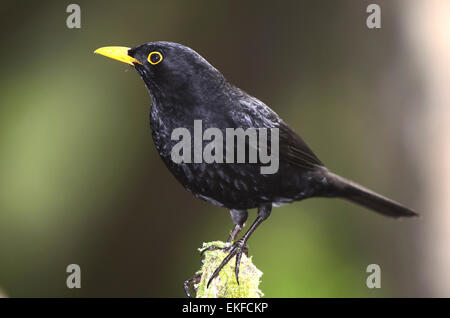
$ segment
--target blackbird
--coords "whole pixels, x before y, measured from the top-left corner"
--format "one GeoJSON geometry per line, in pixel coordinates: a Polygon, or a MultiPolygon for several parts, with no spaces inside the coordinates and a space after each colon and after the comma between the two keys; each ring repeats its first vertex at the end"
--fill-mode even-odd
{"type": "MultiPolygon", "coordinates": [[[[219,273],[222,268],[236,255],[235,275],[239,284],[239,266],[242,254],[247,252],[246,243],[257,227],[270,215],[272,207],[313,197],[331,197],[344,199],[358,204],[386,216],[395,218],[417,216],[416,212],[396,202],[335,174],[328,170],[298,134],[291,128],[271,109],[261,101],[228,82],[220,72],[195,51],[181,44],[161,41],[143,44],[132,48],[120,47],[103,47],[96,50],[97,53],[132,65],[142,78],[151,97],[150,124],[154,144],[167,168],[185,188],[197,197],[229,210],[234,226],[229,236],[228,254],[209,280],[208,285],[219,273]],[[171,157],[171,152],[177,141],[172,139],[172,132],[177,128],[185,128],[194,136],[194,120],[201,120],[204,128],[214,127],[224,131],[228,128],[255,128],[278,129],[278,150],[279,166],[277,172],[270,174],[263,174],[260,170],[261,162],[228,163],[212,162],[174,162],[171,157]],[[248,209],[257,208],[257,218],[241,239],[236,240],[248,217],[248,209]]],[[[192,152],[196,151],[192,145],[192,152]]]]}

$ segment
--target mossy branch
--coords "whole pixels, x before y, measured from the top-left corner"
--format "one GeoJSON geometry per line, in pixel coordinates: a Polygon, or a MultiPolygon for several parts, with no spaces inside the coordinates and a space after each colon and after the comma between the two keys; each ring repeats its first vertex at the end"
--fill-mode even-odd
{"type": "MultiPolygon", "coordinates": [[[[239,275],[239,286],[237,283],[235,275],[235,258],[232,258],[228,264],[222,269],[218,276],[213,280],[207,289],[207,283],[212,274],[226,256],[228,252],[220,250],[213,250],[209,251],[205,251],[204,256],[203,265],[197,274],[201,274],[201,281],[195,286],[197,290],[196,298],[258,298],[264,295],[259,289],[260,280],[263,273],[253,264],[252,259],[244,254],[242,256],[239,275]]],[[[220,247],[226,247],[230,244],[219,241],[212,242],[204,243],[200,251],[212,245],[220,247]]]]}

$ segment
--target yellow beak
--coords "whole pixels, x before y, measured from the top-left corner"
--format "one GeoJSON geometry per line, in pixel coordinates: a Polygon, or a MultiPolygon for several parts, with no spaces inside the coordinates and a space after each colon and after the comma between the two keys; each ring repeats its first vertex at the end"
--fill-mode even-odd
{"type": "Polygon", "coordinates": [[[143,64],[136,59],[128,55],[128,52],[130,48],[124,47],[112,46],[108,46],[110,47],[103,47],[98,49],[94,51],[94,53],[102,55],[131,65],[134,66],[133,62],[134,63],[143,64]]]}

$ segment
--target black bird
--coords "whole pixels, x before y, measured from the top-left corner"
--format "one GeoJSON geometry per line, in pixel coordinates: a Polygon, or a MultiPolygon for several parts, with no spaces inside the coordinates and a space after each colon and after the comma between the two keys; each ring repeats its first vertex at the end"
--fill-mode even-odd
{"type": "Polygon", "coordinates": [[[193,50],[180,44],[168,42],[150,42],[133,48],[117,47],[103,47],[94,52],[132,65],[143,79],[151,97],[150,125],[154,143],[162,159],[170,171],[183,186],[194,195],[215,205],[229,209],[231,218],[235,225],[228,239],[231,245],[227,256],[211,277],[208,284],[215,278],[223,267],[232,257],[236,256],[235,274],[238,282],[239,267],[241,256],[246,250],[246,243],[253,232],[270,214],[273,206],[314,197],[335,197],[345,199],[363,206],[386,216],[397,218],[417,216],[413,210],[329,171],[311,150],[299,135],[291,128],[271,109],[261,101],[228,82],[220,72],[193,50]],[[178,141],[172,140],[171,135],[174,129],[181,127],[188,129],[193,137],[194,120],[202,120],[203,128],[217,127],[223,132],[227,128],[279,128],[279,170],[273,174],[261,174],[260,169],[261,163],[175,163],[171,158],[171,149],[178,141]],[[236,242],[238,235],[244,226],[248,215],[247,209],[258,208],[257,218],[246,233],[236,242]]]}

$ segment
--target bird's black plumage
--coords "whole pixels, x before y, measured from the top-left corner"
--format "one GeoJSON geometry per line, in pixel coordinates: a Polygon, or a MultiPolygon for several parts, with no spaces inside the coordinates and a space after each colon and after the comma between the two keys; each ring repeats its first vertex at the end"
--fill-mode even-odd
{"type": "Polygon", "coordinates": [[[395,202],[330,172],[295,131],[291,128],[272,110],[258,99],[249,95],[226,80],[222,74],[197,53],[191,49],[180,44],[168,42],[152,42],[129,49],[127,55],[133,59],[132,63],[144,81],[151,98],[150,124],[154,143],[164,163],[181,184],[194,195],[215,205],[229,208],[235,227],[229,240],[235,240],[247,218],[247,209],[258,208],[258,217],[248,232],[232,246],[228,260],[236,254],[237,276],[240,256],[248,238],[257,226],[268,217],[273,206],[313,197],[338,197],[357,203],[382,214],[393,217],[414,216],[415,212],[395,202]],[[193,136],[194,120],[202,120],[204,129],[215,127],[223,131],[227,128],[279,128],[279,170],[273,174],[260,174],[260,163],[174,163],[171,158],[171,151],[176,142],[171,137],[172,131],[179,127],[187,128],[193,136]],[[162,59],[155,65],[148,60],[150,52],[160,52],[162,59]]]}

